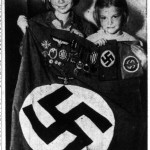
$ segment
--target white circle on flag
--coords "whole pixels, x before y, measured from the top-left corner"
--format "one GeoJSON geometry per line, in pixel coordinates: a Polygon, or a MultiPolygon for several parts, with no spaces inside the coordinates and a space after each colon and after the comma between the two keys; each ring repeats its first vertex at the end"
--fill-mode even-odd
{"type": "Polygon", "coordinates": [[[45,128],[46,129],[56,122],[56,121],[51,114],[44,109],[38,102],[40,100],[46,96],[50,94],[51,94],[59,89],[64,86],[66,89],[72,93],[72,95],[56,106],[57,110],[63,114],[65,115],[66,114],[78,106],[82,103],[86,104],[89,108],[93,110],[97,113],[106,118],[106,119],[113,125],[104,132],[102,132],[88,116],[84,115],[84,114],[79,117],[73,121],[81,128],[81,129],[93,142],[87,146],[82,149],[83,150],[89,149],[94,150],[107,150],[112,140],[114,134],[115,120],[114,115],[111,109],[105,100],[98,94],[91,90],[82,87],[71,85],[54,84],[50,85],[46,85],[35,88],[25,99],[19,114],[19,118],[22,131],[25,138],[29,146],[34,150],[62,150],[75,140],[78,136],[68,131],[67,130],[58,136],[51,142],[47,144],[40,138],[33,128],[31,123],[29,119],[24,112],[23,109],[31,105],[33,108],[35,114],[39,121],[45,128]]]}

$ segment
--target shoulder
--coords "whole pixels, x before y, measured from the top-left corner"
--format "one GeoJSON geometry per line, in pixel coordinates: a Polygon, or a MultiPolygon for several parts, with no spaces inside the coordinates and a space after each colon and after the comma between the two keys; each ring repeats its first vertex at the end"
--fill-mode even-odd
{"type": "Polygon", "coordinates": [[[126,32],[123,32],[124,36],[124,41],[132,41],[137,43],[137,45],[143,46],[143,42],[140,40],[131,35],[126,32]]]}
{"type": "Polygon", "coordinates": [[[50,19],[49,15],[50,16],[52,12],[50,11],[46,12],[45,12],[37,15],[33,17],[29,20],[29,23],[34,22],[42,24],[48,26],[46,24],[48,20],[49,17],[50,19]]]}
{"type": "Polygon", "coordinates": [[[95,41],[101,38],[104,38],[104,33],[102,29],[99,30],[95,33],[92,34],[87,37],[87,39],[93,41],[94,40],[95,41]]]}
{"type": "Polygon", "coordinates": [[[97,31],[96,33],[94,33],[88,36],[86,39],[92,42],[96,42],[98,39],[99,41],[100,35],[97,31]]]}
{"type": "Polygon", "coordinates": [[[123,39],[121,40],[128,41],[138,41],[135,37],[131,35],[126,32],[123,32],[123,39]]]}

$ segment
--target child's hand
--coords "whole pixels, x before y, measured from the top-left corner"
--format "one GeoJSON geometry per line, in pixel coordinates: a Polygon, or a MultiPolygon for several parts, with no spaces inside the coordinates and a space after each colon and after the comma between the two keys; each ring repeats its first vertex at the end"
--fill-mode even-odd
{"type": "Polygon", "coordinates": [[[26,33],[26,29],[28,26],[28,24],[26,16],[22,15],[21,15],[18,17],[17,24],[21,30],[24,34],[26,33]]]}
{"type": "Polygon", "coordinates": [[[100,39],[93,43],[99,46],[105,45],[107,42],[107,40],[103,38],[101,39],[100,39]]]}
{"type": "Polygon", "coordinates": [[[99,36],[101,36],[97,33],[96,33],[94,34],[93,34],[87,37],[86,39],[92,42],[98,46],[101,46],[106,44],[107,42],[108,41],[104,38],[100,38],[99,36]]]}
{"type": "Polygon", "coordinates": [[[81,32],[76,29],[72,29],[70,32],[82,37],[84,37],[84,36],[81,32]]]}
{"type": "Polygon", "coordinates": [[[141,62],[142,67],[145,67],[147,62],[147,58],[143,48],[141,46],[135,45],[131,45],[131,49],[134,54],[138,57],[141,62]]]}

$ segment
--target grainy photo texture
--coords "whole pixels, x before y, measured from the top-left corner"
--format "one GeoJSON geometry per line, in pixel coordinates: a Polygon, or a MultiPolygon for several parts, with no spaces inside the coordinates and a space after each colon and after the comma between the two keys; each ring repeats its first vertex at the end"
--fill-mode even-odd
{"type": "Polygon", "coordinates": [[[146,29],[147,27],[146,0],[12,0],[10,1],[6,0],[5,4],[6,52],[6,150],[147,150],[147,33],[146,29]]]}

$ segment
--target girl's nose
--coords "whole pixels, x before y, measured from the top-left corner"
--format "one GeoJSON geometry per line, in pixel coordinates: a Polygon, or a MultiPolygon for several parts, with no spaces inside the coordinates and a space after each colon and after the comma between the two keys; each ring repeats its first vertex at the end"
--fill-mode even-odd
{"type": "Polygon", "coordinates": [[[66,1],[64,0],[58,0],[59,3],[64,3],[66,1]]]}
{"type": "Polygon", "coordinates": [[[110,25],[114,22],[113,21],[110,17],[110,19],[108,19],[108,25],[110,25]]]}

